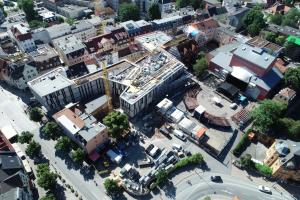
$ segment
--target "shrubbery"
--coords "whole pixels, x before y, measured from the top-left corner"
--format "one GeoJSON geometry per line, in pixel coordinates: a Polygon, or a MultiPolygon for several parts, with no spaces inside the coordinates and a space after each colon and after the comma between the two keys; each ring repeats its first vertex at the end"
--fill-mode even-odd
{"type": "Polygon", "coordinates": [[[250,144],[250,139],[249,141],[248,134],[253,130],[249,129],[242,137],[241,139],[235,148],[234,147],[233,154],[237,157],[239,157],[245,150],[250,144]]]}
{"type": "Polygon", "coordinates": [[[263,175],[267,176],[271,176],[272,174],[272,169],[266,165],[257,163],[255,165],[256,170],[257,170],[263,174],[263,175]]]}

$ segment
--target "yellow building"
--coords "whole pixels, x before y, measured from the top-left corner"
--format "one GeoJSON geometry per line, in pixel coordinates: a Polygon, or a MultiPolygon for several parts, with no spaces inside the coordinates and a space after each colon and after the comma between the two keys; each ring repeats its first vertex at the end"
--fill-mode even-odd
{"type": "Polygon", "coordinates": [[[264,160],[264,164],[268,165],[272,170],[272,173],[273,177],[284,180],[291,180],[300,181],[300,142],[295,142],[288,140],[276,140],[268,150],[267,150],[265,159],[264,160]]]}

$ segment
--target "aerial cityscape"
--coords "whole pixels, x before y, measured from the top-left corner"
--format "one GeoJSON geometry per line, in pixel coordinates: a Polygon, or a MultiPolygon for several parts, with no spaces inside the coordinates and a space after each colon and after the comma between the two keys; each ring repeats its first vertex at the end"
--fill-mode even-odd
{"type": "Polygon", "coordinates": [[[135,200],[300,200],[300,0],[0,0],[0,200],[135,200]]]}

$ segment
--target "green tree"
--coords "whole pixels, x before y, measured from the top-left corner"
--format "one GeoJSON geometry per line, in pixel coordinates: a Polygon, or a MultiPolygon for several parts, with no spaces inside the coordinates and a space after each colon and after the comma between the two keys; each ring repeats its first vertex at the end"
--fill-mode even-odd
{"type": "Polygon", "coordinates": [[[27,21],[29,22],[33,20],[37,19],[37,13],[34,9],[34,4],[33,0],[19,0],[18,3],[19,8],[20,8],[24,11],[27,21]]]}
{"type": "Polygon", "coordinates": [[[129,123],[128,118],[126,115],[116,111],[112,111],[114,112],[110,112],[103,120],[103,123],[108,127],[108,131],[111,137],[116,138],[116,139],[120,138],[124,131],[129,129],[129,123]]]}
{"type": "Polygon", "coordinates": [[[300,92],[300,67],[295,67],[297,68],[288,68],[285,73],[284,76],[284,81],[287,86],[292,88],[293,89],[297,92],[300,92]]]}
{"type": "Polygon", "coordinates": [[[194,10],[200,9],[204,7],[203,4],[202,0],[190,0],[190,3],[194,10]]]}
{"type": "Polygon", "coordinates": [[[83,151],[81,148],[78,148],[74,151],[73,150],[71,154],[71,158],[72,158],[74,162],[81,163],[83,162],[85,155],[84,149],[83,151]]]}
{"type": "Polygon", "coordinates": [[[57,123],[53,122],[47,122],[47,124],[43,127],[42,132],[48,137],[52,139],[56,139],[60,136],[62,131],[61,130],[57,123]]]}
{"type": "Polygon", "coordinates": [[[243,20],[244,24],[247,28],[248,33],[253,37],[259,34],[260,30],[266,26],[264,16],[261,11],[261,8],[257,6],[256,6],[250,10],[244,17],[243,20]]]}
{"type": "Polygon", "coordinates": [[[30,121],[31,120],[36,122],[40,122],[42,120],[43,116],[42,112],[41,112],[40,108],[36,107],[32,108],[29,112],[30,121]]]}
{"type": "Polygon", "coordinates": [[[279,119],[283,116],[287,108],[287,105],[275,101],[269,100],[263,100],[258,107],[257,107],[252,111],[251,115],[253,119],[253,124],[254,128],[262,133],[268,132],[271,128],[278,124],[279,119]]]}
{"type": "Polygon", "coordinates": [[[280,131],[282,133],[286,133],[288,137],[289,138],[296,141],[300,141],[300,120],[294,120],[290,118],[283,118],[279,120],[279,124],[278,131],[280,131]]]}
{"type": "Polygon", "coordinates": [[[255,36],[259,35],[261,29],[257,24],[253,23],[254,24],[251,24],[247,26],[247,30],[251,37],[255,37],[255,36]]]}
{"type": "Polygon", "coordinates": [[[65,21],[63,17],[59,16],[58,19],[59,23],[64,23],[64,21],[65,21]]]}
{"type": "Polygon", "coordinates": [[[66,23],[67,23],[72,26],[76,21],[74,18],[68,18],[66,19],[66,23]]]}
{"type": "Polygon", "coordinates": [[[279,36],[275,39],[275,43],[276,43],[281,46],[283,46],[284,45],[286,41],[286,37],[284,36],[279,36]]]}
{"type": "Polygon", "coordinates": [[[182,8],[187,6],[190,5],[190,0],[176,0],[176,8],[182,8]]]}
{"type": "Polygon", "coordinates": [[[266,32],[265,36],[266,40],[270,41],[268,42],[273,42],[274,43],[276,39],[277,35],[275,33],[271,32],[266,32]]]}
{"type": "Polygon", "coordinates": [[[156,184],[159,185],[163,185],[168,179],[168,173],[164,170],[159,170],[156,176],[156,184]]]}
{"type": "Polygon", "coordinates": [[[201,57],[203,58],[198,59],[194,65],[193,66],[193,70],[196,75],[197,76],[201,76],[208,68],[208,64],[205,58],[206,57],[201,57]]]}
{"type": "Polygon", "coordinates": [[[48,27],[48,23],[42,21],[36,20],[31,20],[29,23],[29,27],[32,29],[37,28],[41,28],[41,27],[45,28],[48,27]]]}
{"type": "Polygon", "coordinates": [[[50,172],[49,164],[47,163],[42,163],[37,165],[37,171],[36,169],[37,175],[38,177],[48,172],[50,172]]]}
{"type": "Polygon", "coordinates": [[[70,151],[72,143],[72,141],[66,136],[62,136],[64,137],[60,137],[55,145],[55,149],[59,151],[68,151],[66,152],[70,151]]]}
{"type": "Polygon", "coordinates": [[[38,177],[37,181],[38,185],[46,190],[48,190],[53,189],[56,183],[57,174],[50,171],[49,165],[48,163],[44,163],[42,164],[38,164],[37,167],[37,177],[38,177]]]}
{"type": "Polygon", "coordinates": [[[161,13],[159,7],[160,6],[156,3],[152,3],[150,7],[149,6],[148,15],[151,20],[160,19],[161,19],[161,13]]]}
{"type": "Polygon", "coordinates": [[[107,178],[108,179],[105,179],[104,183],[104,187],[106,191],[109,195],[112,195],[117,193],[121,190],[120,189],[116,180],[111,179],[107,178]]]}
{"type": "Polygon", "coordinates": [[[49,171],[50,172],[46,172],[40,175],[37,180],[38,185],[46,190],[50,190],[53,189],[56,183],[57,174],[49,171]]]}
{"type": "Polygon", "coordinates": [[[22,144],[27,143],[29,143],[32,139],[33,138],[33,134],[28,131],[23,131],[19,137],[18,135],[18,142],[22,144]]]}
{"type": "Polygon", "coordinates": [[[243,156],[240,158],[240,161],[242,165],[243,166],[247,169],[254,169],[255,167],[255,163],[251,160],[252,156],[249,154],[247,154],[243,156]]]}
{"type": "Polygon", "coordinates": [[[26,155],[28,155],[30,157],[34,157],[40,154],[41,150],[41,145],[38,143],[34,141],[31,141],[27,147],[25,151],[26,155]]]}
{"type": "Polygon", "coordinates": [[[53,193],[48,192],[48,193],[44,196],[39,200],[56,200],[56,198],[53,193]]]}
{"type": "Polygon", "coordinates": [[[297,8],[293,8],[291,9],[283,16],[282,25],[286,26],[295,27],[293,28],[298,28],[297,26],[298,22],[300,19],[300,10],[299,12],[297,8]]]}
{"type": "Polygon", "coordinates": [[[139,9],[135,4],[131,3],[122,3],[119,8],[118,15],[118,19],[123,22],[124,21],[126,21],[131,20],[136,21],[140,19],[139,10],[139,9]]]}
{"type": "Polygon", "coordinates": [[[274,24],[281,25],[282,24],[283,16],[280,14],[273,14],[275,15],[271,15],[270,18],[270,22],[274,24]]]}

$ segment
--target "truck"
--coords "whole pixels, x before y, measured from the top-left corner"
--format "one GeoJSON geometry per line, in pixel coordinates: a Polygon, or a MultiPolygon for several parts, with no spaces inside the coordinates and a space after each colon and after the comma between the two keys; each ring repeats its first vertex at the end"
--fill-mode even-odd
{"type": "Polygon", "coordinates": [[[122,160],[123,155],[122,157],[122,155],[118,154],[112,150],[108,150],[106,153],[106,154],[110,159],[111,161],[117,164],[119,164],[122,160]]]}

